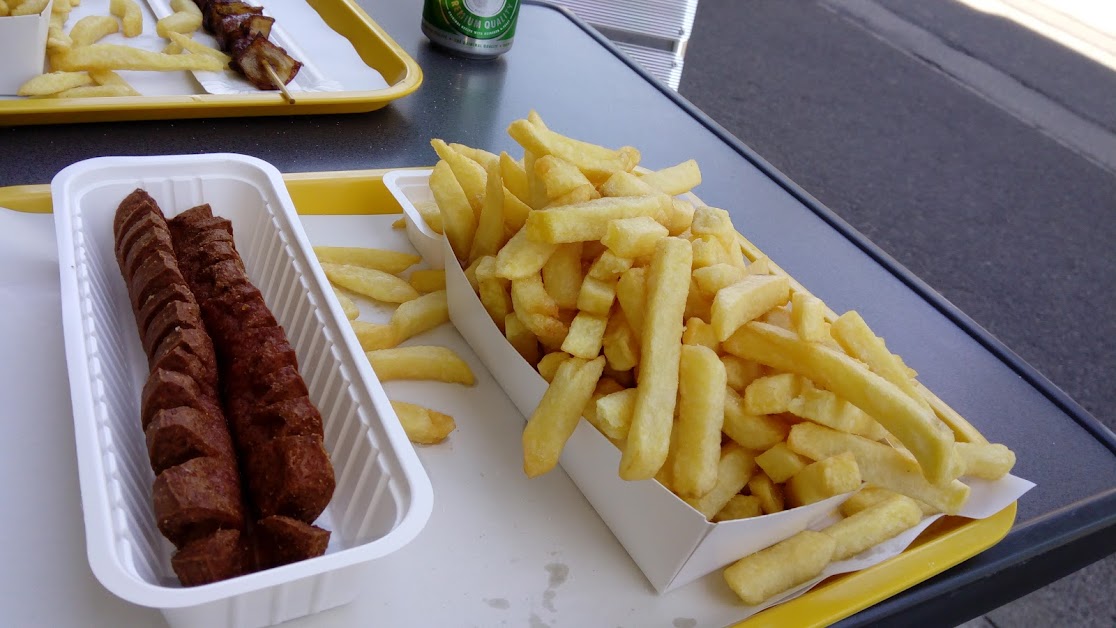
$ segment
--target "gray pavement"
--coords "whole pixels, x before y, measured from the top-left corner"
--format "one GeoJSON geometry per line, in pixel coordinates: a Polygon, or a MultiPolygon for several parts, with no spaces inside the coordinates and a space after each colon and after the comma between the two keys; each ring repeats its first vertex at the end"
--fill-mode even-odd
{"type": "MultiPolygon", "coordinates": [[[[700,0],[680,92],[1012,348],[1108,426],[1116,429],[1116,210],[1116,173],[1090,147],[1105,151],[1116,123],[1116,73],[1012,23],[949,0],[799,0],[700,0]],[[1080,121],[1093,126],[1088,146],[1075,145],[1072,125],[1080,121]],[[1000,94],[987,85],[1005,79],[1025,88],[1000,94]],[[1035,120],[1053,110],[1059,116],[1035,120]]],[[[1116,626],[1116,558],[1110,557],[973,622],[981,626],[1116,626]]]]}

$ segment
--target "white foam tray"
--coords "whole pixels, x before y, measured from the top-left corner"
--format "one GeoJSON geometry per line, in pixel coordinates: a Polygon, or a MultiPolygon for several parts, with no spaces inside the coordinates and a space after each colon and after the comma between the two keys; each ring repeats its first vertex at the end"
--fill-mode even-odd
{"type": "Polygon", "coordinates": [[[105,587],[128,602],[161,609],[171,626],[248,627],[270,625],[344,604],[358,596],[360,580],[371,562],[402,548],[422,530],[432,510],[432,489],[428,479],[317,264],[279,172],[261,160],[235,155],[89,159],[64,169],[51,182],[59,259],[63,328],[71,391],[88,557],[93,572],[105,587]],[[291,340],[311,397],[322,413],[326,446],[334,466],[338,488],[318,524],[333,532],[324,556],[200,587],[181,588],[169,566],[173,547],[157,531],[150,498],[153,479],[139,421],[139,398],[148,370],[113,250],[112,221],[117,204],[137,186],[149,191],[169,217],[205,201],[233,223],[237,245],[249,275],[291,340]]]}

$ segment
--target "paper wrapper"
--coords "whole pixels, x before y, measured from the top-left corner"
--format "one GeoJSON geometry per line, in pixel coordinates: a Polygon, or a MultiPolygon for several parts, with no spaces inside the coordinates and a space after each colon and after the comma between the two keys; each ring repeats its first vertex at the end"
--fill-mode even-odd
{"type": "MultiPolygon", "coordinates": [[[[684,585],[806,529],[820,530],[840,519],[839,508],[851,493],[806,506],[755,518],[713,523],[654,480],[631,482],[618,478],[620,451],[586,421],[581,421],[566,445],[559,462],[658,592],[664,593],[684,585]]],[[[531,415],[549,385],[505,339],[470,286],[447,241],[427,227],[413,205],[431,198],[427,182],[430,171],[409,170],[390,173],[383,180],[404,208],[408,237],[432,267],[445,267],[448,305],[452,322],[525,418],[531,415]]],[[[859,570],[882,562],[904,551],[922,531],[942,515],[925,518],[918,526],[853,558],[829,565],[820,577],[750,610],[754,613],[801,594],[830,575],[859,570]]],[[[1010,505],[1034,485],[1010,475],[998,481],[964,480],[973,490],[961,516],[985,519],[1010,505]]]]}

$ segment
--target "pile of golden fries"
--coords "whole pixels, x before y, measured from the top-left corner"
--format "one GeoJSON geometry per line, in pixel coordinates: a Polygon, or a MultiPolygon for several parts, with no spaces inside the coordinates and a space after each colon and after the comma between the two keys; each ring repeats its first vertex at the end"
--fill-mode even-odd
{"type": "MultiPolygon", "coordinates": [[[[172,0],[171,5],[174,13],[158,21],[156,27],[157,35],[170,41],[162,53],[122,45],[97,43],[105,37],[119,32],[129,39],[143,35],[143,21],[140,7],[136,0],[109,0],[109,15],[90,15],[78,20],[67,32],[66,23],[72,10],[82,0],[55,0],[52,6],[47,41],[47,57],[52,71],[30,79],[19,88],[17,95],[44,98],[135,96],[140,94],[115,71],[122,70],[163,71],[222,71],[231,59],[220,51],[193,40],[190,36],[202,26],[202,12],[192,0],[172,0]]],[[[10,11],[13,15],[39,13],[47,6],[47,0],[24,0],[10,11]]],[[[4,15],[5,3],[0,0],[0,15],[4,15]]]]}
{"type": "Polygon", "coordinates": [[[915,375],[853,311],[837,316],[739,235],[727,211],[680,198],[701,182],[699,166],[692,160],[658,171],[637,170],[640,153],[630,146],[614,150],[559,135],[533,113],[509,125],[508,133],[525,151],[521,160],[435,139],[431,142],[439,158],[429,180],[436,204],[419,208],[429,225],[447,238],[486,310],[514,347],[551,384],[523,432],[524,470],[531,477],[551,471],[582,415],[623,452],[618,472],[624,480],[656,480],[714,522],[769,514],[858,491],[844,506],[845,520],[821,532],[806,532],[737,562],[724,573],[729,585],[751,605],[816,576],[831,561],[845,559],[911,528],[927,513],[957,513],[970,495],[960,476],[999,479],[1014,466],[1014,454],[1002,445],[992,445],[914,379],[915,375]],[[971,442],[956,442],[954,429],[971,442]]]}
{"type": "MultiPolygon", "coordinates": [[[[380,381],[405,380],[422,380],[473,385],[475,378],[468,364],[450,349],[438,346],[396,346],[405,341],[449,321],[444,270],[413,270],[408,281],[398,276],[422,259],[417,255],[395,251],[355,247],[315,247],[315,253],[334,289],[335,294],[380,381]],[[359,320],[360,309],[346,291],[382,303],[398,305],[387,325],[359,320]]],[[[419,444],[433,444],[443,441],[457,426],[452,416],[419,405],[393,400],[392,404],[409,439],[419,444]]]]}

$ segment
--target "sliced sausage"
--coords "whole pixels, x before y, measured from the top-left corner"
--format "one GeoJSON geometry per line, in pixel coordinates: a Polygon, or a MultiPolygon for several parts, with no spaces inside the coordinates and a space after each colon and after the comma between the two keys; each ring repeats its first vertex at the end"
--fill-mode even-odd
{"type": "Polygon", "coordinates": [[[211,457],[200,457],[167,469],[158,475],[153,486],[153,497],[156,520],[161,533],[178,547],[211,534],[219,529],[242,529],[244,522],[243,512],[238,489],[239,480],[235,466],[227,459],[211,457]]]}
{"type": "Polygon", "coordinates": [[[258,536],[262,558],[265,567],[279,566],[323,555],[328,545],[330,532],[316,526],[286,516],[270,516],[258,521],[255,529],[258,536]]]}
{"type": "Polygon", "coordinates": [[[235,456],[226,425],[222,417],[216,417],[189,407],[179,407],[157,412],[146,429],[146,443],[152,468],[157,475],[167,469],[201,457],[215,457],[234,462],[235,456]]]}
{"type": "Polygon", "coordinates": [[[171,560],[173,570],[184,586],[198,586],[239,576],[248,571],[246,563],[247,551],[239,529],[220,529],[207,536],[195,540],[185,545],[175,553],[171,560]]]}

